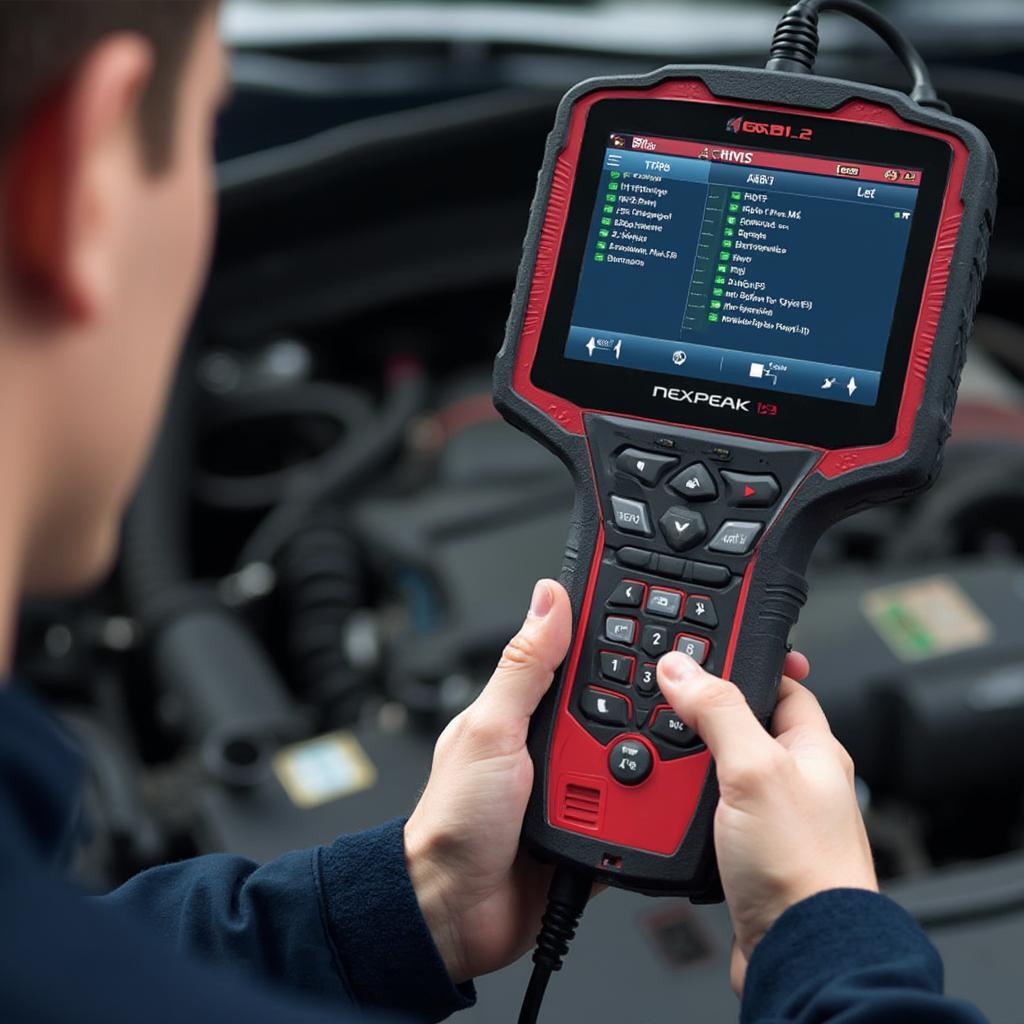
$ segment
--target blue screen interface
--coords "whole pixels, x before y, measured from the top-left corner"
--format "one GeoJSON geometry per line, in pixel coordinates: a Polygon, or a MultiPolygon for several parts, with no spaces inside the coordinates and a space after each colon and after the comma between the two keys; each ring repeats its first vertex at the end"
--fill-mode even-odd
{"type": "Polygon", "coordinates": [[[870,406],[877,400],[921,177],[921,170],[768,151],[748,150],[704,142],[613,133],[608,140],[565,350],[566,358],[870,406]]]}

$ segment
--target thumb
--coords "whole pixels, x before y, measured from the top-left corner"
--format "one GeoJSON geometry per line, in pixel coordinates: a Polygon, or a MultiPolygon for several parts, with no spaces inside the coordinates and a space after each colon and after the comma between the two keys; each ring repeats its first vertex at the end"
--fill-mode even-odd
{"type": "Polygon", "coordinates": [[[758,766],[775,753],[776,743],[756,719],[741,691],[732,683],[718,679],[699,667],[694,660],[679,652],[669,652],[660,659],[657,670],[660,689],[679,716],[697,732],[710,750],[718,765],[720,779],[753,766],[758,766]]]}
{"type": "Polygon", "coordinates": [[[529,718],[550,686],[555,671],[565,657],[571,636],[572,614],[568,595],[561,585],[551,580],[540,580],[535,587],[529,612],[520,630],[505,647],[495,672],[478,700],[487,714],[499,716],[504,720],[529,718]]]}

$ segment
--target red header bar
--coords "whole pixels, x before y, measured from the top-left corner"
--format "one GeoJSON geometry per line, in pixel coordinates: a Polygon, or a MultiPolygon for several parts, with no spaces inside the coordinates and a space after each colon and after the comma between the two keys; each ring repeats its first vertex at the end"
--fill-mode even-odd
{"type": "Polygon", "coordinates": [[[921,170],[901,167],[888,167],[856,161],[838,161],[824,158],[748,149],[739,145],[734,146],[715,143],[694,142],[650,136],[616,134],[612,134],[610,142],[613,148],[658,155],[694,158],[754,168],[786,170],[858,181],[880,182],[919,188],[921,177],[921,170]]]}

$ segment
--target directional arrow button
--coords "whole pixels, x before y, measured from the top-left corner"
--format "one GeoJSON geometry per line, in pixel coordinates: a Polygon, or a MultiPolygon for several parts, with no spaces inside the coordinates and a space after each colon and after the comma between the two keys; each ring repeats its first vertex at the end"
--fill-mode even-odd
{"type": "Polygon", "coordinates": [[[705,538],[707,531],[706,522],[699,512],[674,505],[659,520],[661,531],[672,550],[681,551],[692,547],[705,538]]]}

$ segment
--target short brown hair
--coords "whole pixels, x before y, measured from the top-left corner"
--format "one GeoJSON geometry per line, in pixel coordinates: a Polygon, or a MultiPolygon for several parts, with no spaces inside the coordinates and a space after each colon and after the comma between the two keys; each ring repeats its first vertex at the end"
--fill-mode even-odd
{"type": "Polygon", "coordinates": [[[140,126],[146,159],[151,169],[160,169],[169,159],[178,83],[199,19],[217,0],[0,0],[0,147],[7,147],[38,103],[60,85],[104,36],[123,31],[137,32],[149,40],[155,52],[155,67],[141,103],[140,126]]]}

